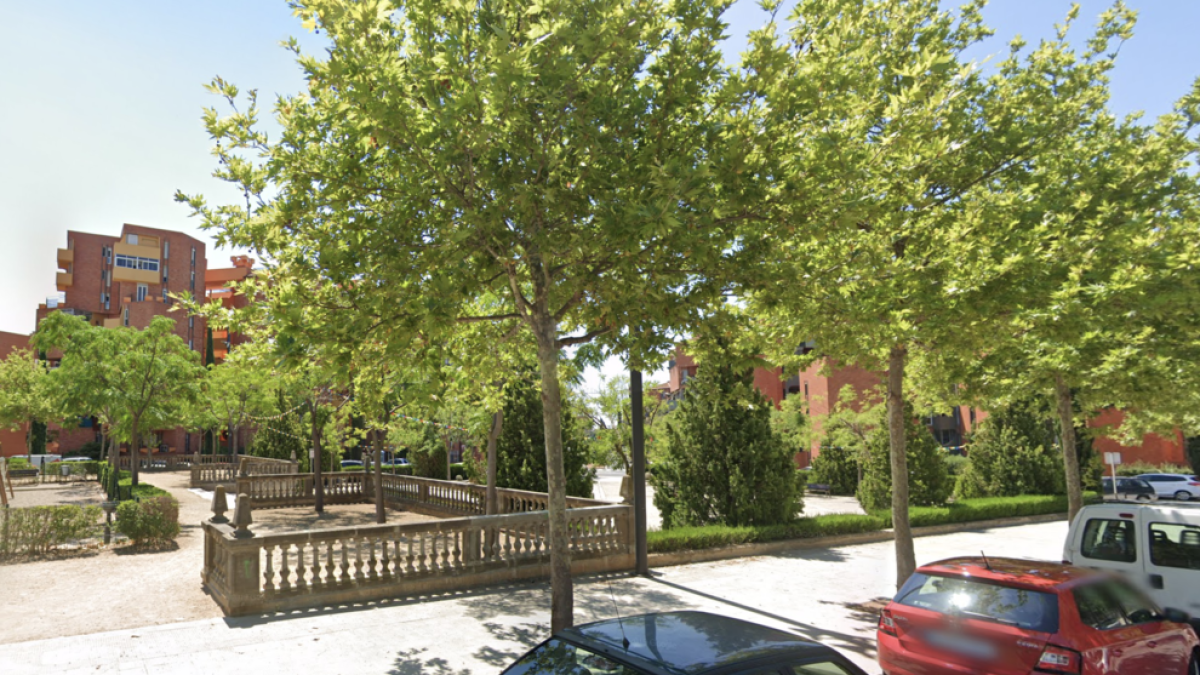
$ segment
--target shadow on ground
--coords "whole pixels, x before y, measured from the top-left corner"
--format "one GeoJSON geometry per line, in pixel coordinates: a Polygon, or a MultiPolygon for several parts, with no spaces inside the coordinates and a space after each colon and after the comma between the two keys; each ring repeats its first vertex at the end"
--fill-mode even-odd
{"type": "Polygon", "coordinates": [[[419,675],[426,673],[437,675],[472,675],[472,671],[468,669],[453,670],[445,660],[440,658],[423,658],[426,648],[402,651],[398,653],[393,668],[388,671],[388,675],[419,675]]]}

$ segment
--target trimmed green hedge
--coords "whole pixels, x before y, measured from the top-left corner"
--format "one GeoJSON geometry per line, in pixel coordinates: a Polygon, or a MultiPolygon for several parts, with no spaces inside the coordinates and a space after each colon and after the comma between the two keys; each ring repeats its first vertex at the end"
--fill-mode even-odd
{"type": "Polygon", "coordinates": [[[141,501],[125,501],[118,506],[116,527],[117,531],[129,537],[135,545],[150,543],[165,543],[174,540],[180,533],[178,502],[169,496],[161,496],[154,498],[148,498],[141,501]]]}
{"type": "MultiPolygon", "coordinates": [[[[1021,495],[1013,497],[999,497],[968,499],[937,507],[910,507],[909,513],[911,527],[918,527],[1016,517],[1021,517],[1061,513],[1066,513],[1068,508],[1066,495],[1021,495]]],[[[891,527],[891,512],[879,512],[875,514],[885,521],[885,527],[891,527]]],[[[1095,500],[1095,493],[1085,492],[1085,502],[1095,500]]]]}
{"type": "Polygon", "coordinates": [[[98,506],[61,505],[20,508],[11,508],[0,510],[0,559],[13,555],[43,553],[62,544],[96,535],[100,528],[101,510],[98,506]]]}
{"type": "Polygon", "coordinates": [[[101,486],[105,488],[110,500],[115,498],[119,501],[133,499],[146,499],[155,497],[170,496],[169,492],[149,484],[142,482],[136,487],[132,487],[132,477],[129,471],[121,470],[117,476],[119,485],[119,494],[115,494],[111,484],[113,477],[113,470],[111,465],[107,463],[99,464],[98,479],[101,486]]]}
{"type": "MultiPolygon", "coordinates": [[[[842,535],[883,530],[891,527],[891,512],[877,512],[870,515],[835,514],[801,518],[790,524],[754,527],[733,527],[717,525],[666,529],[647,533],[649,552],[657,553],[705,549],[752,543],[842,535]]],[[[1062,513],[1068,512],[1066,496],[1022,495],[1023,496],[970,499],[939,507],[910,507],[910,525],[916,527],[1062,513]]],[[[1085,503],[1096,501],[1096,493],[1084,492],[1085,503]]]]}
{"type": "Polygon", "coordinates": [[[789,524],[777,525],[733,527],[718,525],[675,528],[647,532],[648,550],[657,553],[714,548],[742,544],[840,535],[876,531],[884,529],[883,520],[879,516],[852,514],[833,514],[811,517],[803,517],[789,524]]]}

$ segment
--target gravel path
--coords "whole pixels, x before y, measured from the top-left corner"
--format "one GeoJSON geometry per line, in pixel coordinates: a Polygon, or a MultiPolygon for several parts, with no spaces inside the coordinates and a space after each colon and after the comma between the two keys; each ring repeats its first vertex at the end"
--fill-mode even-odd
{"type": "MultiPolygon", "coordinates": [[[[139,553],[122,546],[38,561],[0,565],[0,617],[20,617],[20,621],[4,621],[0,630],[1,644],[223,617],[218,605],[203,591],[200,579],[203,555],[203,539],[199,522],[211,516],[209,499],[188,489],[188,472],[141,473],[140,480],[169,491],[180,503],[181,534],[174,549],[139,553]]],[[[253,530],[257,532],[360,525],[374,523],[374,505],[333,505],[320,518],[308,508],[255,510],[253,530]]],[[[57,489],[40,488],[16,491],[20,507],[42,503],[98,503],[104,496],[95,482],[67,484],[57,489]]],[[[388,510],[388,523],[416,522],[432,519],[422,515],[388,510]]]]}

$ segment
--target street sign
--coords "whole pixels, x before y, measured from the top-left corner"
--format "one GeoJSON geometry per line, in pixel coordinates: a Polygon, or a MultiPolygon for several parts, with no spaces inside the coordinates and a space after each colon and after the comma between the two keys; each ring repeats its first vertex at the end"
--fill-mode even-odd
{"type": "Polygon", "coordinates": [[[1121,465],[1122,461],[1121,452],[1104,452],[1104,463],[1112,465],[1121,465]]]}

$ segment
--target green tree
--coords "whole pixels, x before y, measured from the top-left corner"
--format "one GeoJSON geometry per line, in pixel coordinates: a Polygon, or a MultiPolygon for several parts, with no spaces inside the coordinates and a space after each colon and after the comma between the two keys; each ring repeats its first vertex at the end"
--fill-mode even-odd
{"type": "MultiPolygon", "coordinates": [[[[906,406],[904,429],[906,440],[908,479],[910,491],[909,499],[912,504],[923,506],[936,506],[944,504],[953,492],[954,484],[943,458],[945,452],[937,443],[927,428],[913,416],[911,406],[906,406]]],[[[888,430],[881,429],[870,436],[862,480],[857,489],[857,498],[865,511],[880,511],[890,508],[893,485],[893,464],[890,459],[890,439],[888,430]]]]}
{"type": "MultiPolygon", "coordinates": [[[[545,429],[543,406],[544,396],[540,394],[534,381],[515,379],[504,387],[503,427],[497,441],[496,484],[501,487],[539,492],[547,492],[545,429]]],[[[594,472],[588,468],[588,443],[579,420],[570,411],[572,406],[568,403],[562,422],[563,455],[567,495],[589,498],[593,497],[594,472]]]]}
{"type": "Polygon", "coordinates": [[[774,434],[771,427],[771,404],[753,385],[749,370],[727,363],[707,360],[689,383],[678,411],[670,423],[667,458],[656,467],[653,477],[656,492],[654,500],[662,515],[664,527],[715,524],[735,526],[779,524],[789,522],[802,510],[793,455],[788,445],[774,434]]]}
{"type": "Polygon", "coordinates": [[[242,358],[244,352],[240,351],[231,355],[221,363],[208,368],[205,383],[204,396],[217,424],[214,430],[227,430],[229,438],[229,455],[235,458],[239,453],[242,430],[253,426],[256,418],[267,416],[273,409],[273,384],[278,376],[250,359],[242,358]]]}
{"type": "Polygon", "coordinates": [[[1025,194],[1007,181],[1010,174],[1024,174],[1043,157],[1056,154],[1087,129],[1103,96],[1112,62],[1110,43],[1126,36],[1133,17],[1124,7],[1107,13],[1083,53],[1077,55],[1066,38],[1068,20],[1057,36],[1025,54],[1016,41],[1009,56],[987,74],[965,61],[964,53],[988,34],[976,1],[951,14],[932,0],[905,2],[862,0],[802,0],[795,5],[790,33],[780,40],[775,22],[752,35],[746,59],[756,66],[746,85],[761,92],[762,128],[757,143],[792,145],[790,153],[761,152],[760,174],[778,176],[780,217],[746,230],[739,273],[751,311],[763,319],[774,361],[785,364],[796,345],[810,341],[817,347],[798,366],[822,357],[884,373],[898,584],[915,570],[915,553],[907,514],[910,501],[905,431],[906,371],[911,361],[931,352],[974,356],[987,351],[996,324],[1011,313],[1016,292],[996,292],[996,285],[1007,280],[1015,259],[1032,253],[1024,245],[1030,222],[996,217],[997,210],[1022,203],[1025,194]]]}
{"type": "Polygon", "coordinates": [[[962,498],[989,496],[1013,496],[1023,494],[1065,494],[1065,475],[1050,409],[1036,401],[1026,400],[993,412],[980,425],[969,441],[968,466],[958,480],[956,492],[962,498]]]}
{"type": "MultiPolygon", "coordinates": [[[[630,380],[626,374],[610,378],[602,378],[598,391],[581,393],[582,411],[591,426],[594,463],[610,467],[621,467],[628,476],[632,473],[632,412],[630,398],[630,380]]],[[[653,385],[646,383],[643,388],[643,411],[645,428],[650,429],[669,409],[668,403],[654,394],[653,385]]]]}
{"type": "Polygon", "coordinates": [[[42,349],[58,348],[64,353],[59,366],[53,373],[55,380],[75,406],[88,406],[110,417],[117,433],[130,444],[132,484],[138,485],[137,453],[144,430],[172,426],[183,421],[189,402],[195,399],[203,372],[198,356],[174,332],[174,320],[156,316],[145,330],[121,328],[109,329],[90,325],[81,317],[54,312],[41,322],[35,340],[42,349]]]}
{"type": "MultiPolygon", "coordinates": [[[[457,322],[498,322],[536,354],[544,400],[549,502],[553,630],[571,625],[573,614],[559,366],[561,349],[599,339],[611,348],[644,360],[645,352],[667,346],[652,326],[686,326],[700,310],[696,297],[716,291],[697,275],[728,250],[728,228],[748,214],[740,204],[741,159],[755,128],[724,123],[743,106],[736,92],[723,89],[725,71],[719,50],[726,2],[669,3],[662,0],[550,0],[476,4],[419,0],[398,6],[383,0],[308,0],[294,4],[307,28],[320,28],[332,43],[326,57],[299,56],[309,82],[304,94],[279,100],[280,142],[273,144],[256,126],[257,104],[222,118],[213,110],[204,116],[222,166],[216,173],[249,197],[243,205],[209,209],[200,198],[184,198],[225,243],[252,246],[274,261],[274,316],[282,347],[308,333],[309,310],[335,296],[355,309],[340,319],[336,331],[391,345],[438,338],[457,322]],[[475,314],[478,299],[497,298],[495,312],[475,314]],[[729,177],[729,189],[712,189],[716,177],[729,177]]],[[[238,88],[217,79],[211,88],[235,102],[238,88]]]]}
{"type": "Polygon", "coordinates": [[[45,422],[57,420],[60,406],[55,396],[46,360],[38,358],[39,354],[32,349],[14,349],[0,363],[0,426],[14,430],[27,423],[31,424],[26,435],[26,454],[45,454],[45,422]],[[35,435],[39,428],[41,437],[39,452],[35,435]]]}
{"type": "Polygon", "coordinates": [[[273,406],[263,414],[264,419],[256,423],[258,427],[250,453],[256,456],[288,460],[295,456],[300,465],[300,473],[312,472],[306,439],[304,420],[307,410],[302,401],[297,401],[287,396],[283,388],[278,388],[274,393],[273,406]]]}
{"type": "Polygon", "coordinates": [[[861,480],[862,466],[862,459],[865,453],[866,446],[864,443],[863,450],[841,446],[822,446],[817,456],[813,459],[811,475],[809,479],[809,484],[829,484],[831,494],[842,495],[854,495],[861,480]]]}

